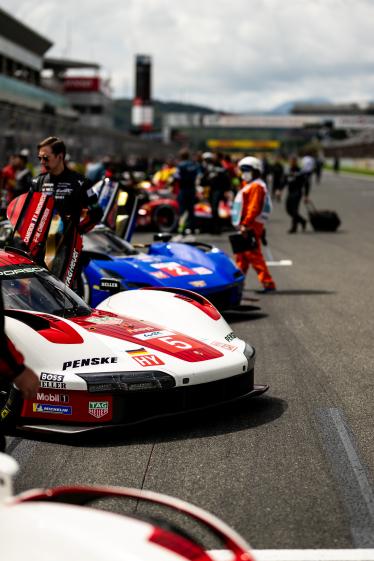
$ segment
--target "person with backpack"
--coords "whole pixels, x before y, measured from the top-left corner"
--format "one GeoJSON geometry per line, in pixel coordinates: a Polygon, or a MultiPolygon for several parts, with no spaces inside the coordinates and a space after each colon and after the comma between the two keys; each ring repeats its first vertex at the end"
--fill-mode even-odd
{"type": "Polygon", "coordinates": [[[242,188],[237,194],[234,200],[232,214],[232,223],[240,232],[245,237],[252,236],[254,240],[253,248],[235,254],[236,263],[245,275],[251,265],[256,272],[259,280],[263,287],[263,292],[272,292],[276,290],[276,285],[269,271],[262,253],[261,245],[266,223],[272,208],[271,199],[265,182],[261,179],[262,167],[261,161],[257,158],[248,156],[239,161],[238,166],[241,173],[244,184],[242,188]]]}

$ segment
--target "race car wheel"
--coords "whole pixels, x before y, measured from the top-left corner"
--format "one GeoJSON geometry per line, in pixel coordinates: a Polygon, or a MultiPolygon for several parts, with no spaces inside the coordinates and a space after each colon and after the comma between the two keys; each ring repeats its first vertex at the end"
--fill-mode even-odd
{"type": "Polygon", "coordinates": [[[176,210],[172,206],[168,205],[161,205],[156,207],[153,213],[153,224],[156,231],[168,233],[176,230],[178,221],[178,216],[176,210]]]}

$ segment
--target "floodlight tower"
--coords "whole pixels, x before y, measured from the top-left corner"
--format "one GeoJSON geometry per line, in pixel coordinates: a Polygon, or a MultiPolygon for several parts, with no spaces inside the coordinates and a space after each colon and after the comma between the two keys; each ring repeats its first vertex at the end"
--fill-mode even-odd
{"type": "Polygon", "coordinates": [[[152,63],[150,55],[142,55],[138,54],[136,57],[135,84],[135,94],[132,105],[132,117],[131,119],[133,130],[137,132],[148,132],[152,130],[153,126],[153,109],[151,97],[151,69],[152,63]]]}

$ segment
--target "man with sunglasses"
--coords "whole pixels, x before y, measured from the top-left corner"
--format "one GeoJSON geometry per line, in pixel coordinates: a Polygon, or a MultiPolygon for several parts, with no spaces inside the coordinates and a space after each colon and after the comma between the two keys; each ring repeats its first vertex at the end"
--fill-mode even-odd
{"type": "MultiPolygon", "coordinates": [[[[38,144],[38,158],[41,163],[41,174],[32,180],[31,193],[39,192],[54,197],[53,217],[58,219],[58,224],[55,228],[55,236],[54,246],[51,252],[54,256],[53,265],[50,267],[53,273],[71,287],[77,272],[77,263],[82,243],[82,235],[93,228],[100,220],[102,216],[102,209],[98,204],[97,197],[92,188],[92,182],[82,175],[69,168],[65,163],[66,149],[65,144],[61,139],[52,136],[45,139],[38,144]]],[[[49,229],[48,240],[42,243],[34,256],[37,260],[44,261],[46,256],[46,251],[50,243],[53,222],[53,218],[49,229]]]]}

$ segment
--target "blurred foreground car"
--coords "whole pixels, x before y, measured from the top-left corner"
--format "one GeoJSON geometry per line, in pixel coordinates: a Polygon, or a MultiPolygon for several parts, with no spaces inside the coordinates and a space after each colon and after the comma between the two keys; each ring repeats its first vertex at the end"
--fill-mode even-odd
{"type": "Polygon", "coordinates": [[[83,561],[146,561],[213,561],[213,557],[203,547],[200,536],[196,537],[196,527],[214,537],[229,554],[232,561],[253,561],[249,545],[235,532],[220,520],[199,508],[180,500],[148,491],[116,487],[64,487],[31,490],[17,496],[11,495],[10,473],[16,471],[16,462],[8,456],[0,453],[0,529],[2,558],[12,561],[23,559],[36,559],[40,561],[64,561],[68,559],[83,561]],[[102,505],[104,500],[127,502],[136,500],[141,506],[136,513],[116,514],[94,506],[98,500],[102,505]],[[157,516],[144,514],[145,510],[157,507],[157,516]],[[195,529],[193,533],[185,529],[185,525],[192,522],[195,529]],[[183,524],[173,522],[176,514],[179,520],[183,516],[183,524]]]}
{"type": "MultiPolygon", "coordinates": [[[[40,376],[40,390],[34,399],[24,401],[17,422],[19,426],[28,429],[72,433],[90,430],[94,428],[130,424],[152,418],[213,406],[239,398],[259,395],[268,390],[268,385],[254,385],[255,349],[236,336],[216,308],[201,295],[181,289],[149,289],[121,292],[109,297],[94,310],[64,284],[20,252],[8,249],[0,251],[0,273],[5,309],[7,333],[20,351],[24,354],[26,363],[40,376]]],[[[5,389],[0,395],[4,403],[8,396],[5,389]]]]}

